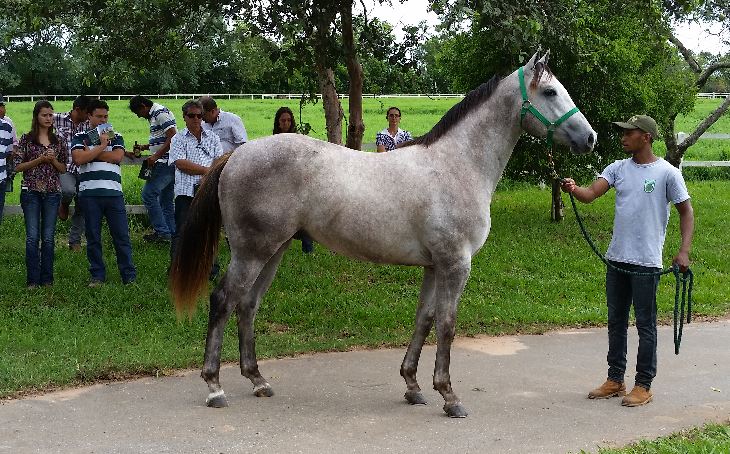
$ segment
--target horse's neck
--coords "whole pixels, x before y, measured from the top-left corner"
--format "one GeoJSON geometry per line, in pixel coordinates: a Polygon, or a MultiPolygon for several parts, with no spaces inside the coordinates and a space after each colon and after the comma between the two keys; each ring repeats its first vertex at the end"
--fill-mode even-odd
{"type": "Polygon", "coordinates": [[[519,113],[520,103],[517,98],[518,92],[505,79],[495,91],[491,97],[466,117],[454,128],[433,145],[441,156],[445,164],[452,168],[458,168],[460,174],[471,173],[471,180],[481,185],[474,190],[487,191],[490,195],[494,190],[506,166],[520,135],[519,113]]]}

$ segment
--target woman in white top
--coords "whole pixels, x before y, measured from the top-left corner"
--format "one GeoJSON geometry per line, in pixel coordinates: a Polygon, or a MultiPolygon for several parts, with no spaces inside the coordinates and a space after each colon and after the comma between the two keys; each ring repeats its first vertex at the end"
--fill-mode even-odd
{"type": "Polygon", "coordinates": [[[410,133],[399,128],[399,124],[401,119],[401,110],[397,107],[390,107],[387,112],[386,118],[388,119],[389,127],[376,134],[376,141],[377,151],[380,152],[390,151],[396,148],[401,143],[402,143],[413,139],[410,133]]]}

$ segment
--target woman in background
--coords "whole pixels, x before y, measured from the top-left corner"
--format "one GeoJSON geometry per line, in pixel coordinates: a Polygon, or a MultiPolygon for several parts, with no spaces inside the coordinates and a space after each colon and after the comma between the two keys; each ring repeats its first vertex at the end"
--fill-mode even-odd
{"type": "Polygon", "coordinates": [[[411,134],[407,131],[401,130],[399,126],[401,118],[401,110],[397,107],[390,107],[387,111],[386,118],[388,121],[389,126],[376,134],[376,146],[378,152],[383,152],[390,151],[396,148],[400,144],[412,140],[411,134]]]}
{"type": "Polygon", "coordinates": [[[41,100],[35,104],[30,132],[22,136],[18,144],[18,149],[13,156],[16,172],[23,172],[20,199],[23,211],[26,231],[26,263],[28,288],[35,288],[40,285],[49,286],[53,285],[53,273],[55,234],[58,209],[61,199],[61,185],[59,175],[65,172],[68,159],[68,153],[65,141],[54,133],[53,107],[47,100],[41,100]]]}
{"type": "MultiPolygon", "coordinates": [[[[296,133],[297,131],[293,113],[291,109],[287,107],[282,107],[277,110],[274,120],[273,131],[274,135],[282,133],[296,133]]],[[[313,240],[304,231],[300,231],[295,234],[293,238],[301,240],[302,244],[302,251],[305,253],[311,253],[314,251],[313,240]]]]}

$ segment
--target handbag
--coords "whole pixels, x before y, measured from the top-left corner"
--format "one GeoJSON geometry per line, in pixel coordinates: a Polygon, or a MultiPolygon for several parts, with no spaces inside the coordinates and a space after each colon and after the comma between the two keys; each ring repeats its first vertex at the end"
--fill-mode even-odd
{"type": "Polygon", "coordinates": [[[152,168],[148,166],[148,161],[144,160],[141,165],[140,171],[138,175],[139,178],[144,180],[148,180],[151,176],[152,172],[152,168]]]}

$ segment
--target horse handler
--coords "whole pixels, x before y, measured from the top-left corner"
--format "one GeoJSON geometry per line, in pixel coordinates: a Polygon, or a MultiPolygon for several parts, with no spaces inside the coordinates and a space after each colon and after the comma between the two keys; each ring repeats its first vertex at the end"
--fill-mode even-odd
{"type": "Polygon", "coordinates": [[[606,275],[606,295],[608,310],[608,378],[601,386],[589,392],[588,399],[605,399],[616,396],[623,396],[622,405],[631,407],[643,405],[652,401],[651,384],[657,370],[657,316],[656,295],[662,263],[662,253],[670,211],[669,203],[674,204],[680,216],[681,245],[673,261],[684,273],[690,265],[689,256],[694,227],[694,215],[686,185],[679,170],[652,152],[652,141],[659,136],[656,121],[647,115],[634,115],[625,122],[613,122],[623,132],[621,142],[624,149],[632,157],[611,163],[589,187],[580,187],[570,178],[564,180],[562,188],[583,203],[589,203],[605,194],[612,186],[616,189],[615,212],[612,238],[606,256],[609,262],[606,275]],[[639,336],[635,383],[633,390],[627,396],[624,381],[626,361],[629,313],[632,302],[639,336]]]}

